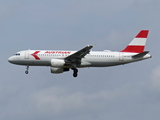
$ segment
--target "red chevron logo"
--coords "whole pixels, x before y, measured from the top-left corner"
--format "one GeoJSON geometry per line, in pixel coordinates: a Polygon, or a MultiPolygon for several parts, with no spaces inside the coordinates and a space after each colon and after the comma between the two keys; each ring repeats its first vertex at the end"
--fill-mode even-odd
{"type": "Polygon", "coordinates": [[[31,54],[36,60],[40,60],[40,58],[36,55],[41,51],[36,51],[32,54],[31,54]]]}

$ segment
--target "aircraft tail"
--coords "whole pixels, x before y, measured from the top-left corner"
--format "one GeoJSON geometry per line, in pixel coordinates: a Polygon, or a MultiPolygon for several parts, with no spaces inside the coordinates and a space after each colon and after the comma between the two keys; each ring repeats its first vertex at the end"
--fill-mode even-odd
{"type": "Polygon", "coordinates": [[[138,53],[142,53],[144,50],[146,42],[148,35],[149,30],[141,30],[138,34],[131,42],[125,49],[120,52],[127,52],[138,53]]]}

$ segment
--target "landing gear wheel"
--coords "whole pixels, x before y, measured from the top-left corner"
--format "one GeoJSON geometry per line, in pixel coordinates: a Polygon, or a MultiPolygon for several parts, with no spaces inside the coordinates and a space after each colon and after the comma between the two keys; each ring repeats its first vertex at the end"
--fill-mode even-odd
{"type": "Polygon", "coordinates": [[[73,76],[76,77],[78,76],[77,72],[78,74],[78,69],[74,69],[73,72],[74,70],[73,76]]]}
{"type": "Polygon", "coordinates": [[[27,74],[30,72],[26,71],[24,72],[27,74]]]}
{"type": "Polygon", "coordinates": [[[78,74],[77,73],[73,73],[73,76],[76,77],[77,77],[78,74]]]}
{"type": "Polygon", "coordinates": [[[29,66],[26,66],[26,70],[25,73],[28,74],[29,73],[28,69],[29,71],[29,66]]]}

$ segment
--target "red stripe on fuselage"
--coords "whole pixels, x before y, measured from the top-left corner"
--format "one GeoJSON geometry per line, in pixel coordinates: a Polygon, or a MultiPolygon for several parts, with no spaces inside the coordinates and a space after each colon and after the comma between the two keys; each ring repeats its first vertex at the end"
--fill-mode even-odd
{"type": "Polygon", "coordinates": [[[123,50],[120,52],[129,52],[136,53],[140,53],[144,51],[144,47],[146,46],[138,46],[130,45],[128,46],[123,50]]]}
{"type": "Polygon", "coordinates": [[[40,60],[40,58],[36,55],[41,51],[36,51],[32,54],[31,54],[36,60],[40,60]]]}

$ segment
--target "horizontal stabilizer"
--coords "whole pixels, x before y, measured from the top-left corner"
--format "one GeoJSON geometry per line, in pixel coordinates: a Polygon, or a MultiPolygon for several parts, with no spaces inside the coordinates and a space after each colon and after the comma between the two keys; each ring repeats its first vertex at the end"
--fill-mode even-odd
{"type": "Polygon", "coordinates": [[[139,58],[144,56],[150,52],[148,51],[144,51],[144,52],[137,54],[131,57],[134,58],[139,58]]]}

